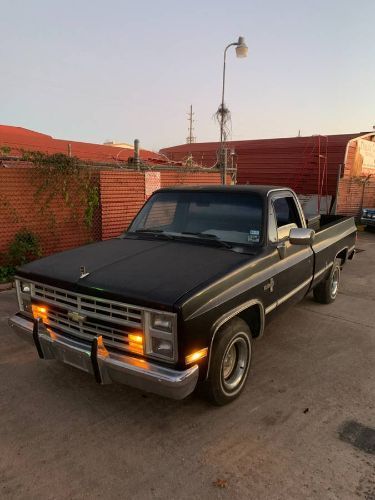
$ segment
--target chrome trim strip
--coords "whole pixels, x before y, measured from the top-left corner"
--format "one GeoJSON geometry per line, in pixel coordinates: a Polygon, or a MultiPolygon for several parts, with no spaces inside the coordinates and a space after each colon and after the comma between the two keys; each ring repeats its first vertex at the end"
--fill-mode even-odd
{"type": "Polygon", "coordinates": [[[294,295],[304,288],[307,285],[311,283],[312,279],[313,278],[309,278],[293,289],[287,294],[277,300],[266,308],[265,313],[266,314],[270,313],[272,311],[280,305],[288,300],[294,295]]]}
{"type": "Polygon", "coordinates": [[[275,308],[276,310],[277,305],[278,305],[276,300],[275,302],[273,302],[270,306],[266,307],[265,312],[266,315],[273,311],[275,308]]]}
{"type": "Polygon", "coordinates": [[[21,311],[25,310],[24,309],[23,304],[21,298],[21,290],[20,281],[19,279],[15,279],[16,290],[17,298],[19,309],[21,311]]]}
{"type": "Polygon", "coordinates": [[[289,188],[274,188],[276,189],[272,189],[267,192],[267,196],[268,200],[272,203],[274,199],[276,199],[282,197],[291,197],[294,199],[302,224],[302,228],[307,228],[305,216],[302,207],[301,203],[297,195],[294,191],[289,188]],[[273,197],[272,193],[276,193],[274,192],[278,193],[274,196],[273,197]],[[285,193],[285,196],[282,195],[285,193]]]}
{"type": "Polygon", "coordinates": [[[314,281],[323,274],[331,267],[332,267],[333,263],[334,262],[331,262],[327,264],[323,268],[314,274],[314,281]]]}
{"type": "Polygon", "coordinates": [[[233,309],[222,316],[214,323],[213,327],[214,331],[211,340],[208,355],[207,369],[206,378],[207,379],[209,373],[211,358],[213,342],[218,331],[224,324],[244,310],[256,305],[259,306],[260,312],[260,332],[257,338],[261,337],[263,334],[265,322],[265,315],[263,303],[258,299],[252,299],[248,301],[233,309]]]}

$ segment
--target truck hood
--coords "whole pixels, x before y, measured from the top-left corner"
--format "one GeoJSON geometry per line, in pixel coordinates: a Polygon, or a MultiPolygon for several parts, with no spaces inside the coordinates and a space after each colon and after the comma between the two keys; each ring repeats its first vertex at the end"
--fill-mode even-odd
{"type": "Polygon", "coordinates": [[[131,303],[153,307],[171,308],[176,301],[197,287],[208,284],[252,259],[252,255],[237,253],[226,248],[189,242],[152,240],[144,239],[117,238],[103,242],[95,243],[53,255],[30,263],[19,269],[18,276],[82,293],[121,300],[131,303]],[[80,278],[80,269],[84,265],[87,276],[80,278]]]}

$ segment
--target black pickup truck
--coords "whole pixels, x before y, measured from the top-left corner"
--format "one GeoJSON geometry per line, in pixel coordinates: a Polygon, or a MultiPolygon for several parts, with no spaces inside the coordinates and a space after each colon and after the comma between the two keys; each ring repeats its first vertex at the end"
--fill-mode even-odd
{"type": "Polygon", "coordinates": [[[353,218],[325,215],[306,221],[297,197],[291,189],[267,186],[200,186],[161,189],[153,194],[140,211],[126,232],[117,238],[91,244],[34,261],[19,269],[16,283],[20,311],[8,320],[13,329],[32,342],[41,358],[60,360],[92,374],[99,383],[121,382],[141,389],[180,400],[192,392],[199,382],[213,402],[220,405],[230,402],[239,395],[249,374],[254,339],[261,336],[266,322],[278,312],[302,299],[312,290],[316,301],[327,304],[337,297],[341,268],[355,253],[356,228],[353,218]]]}

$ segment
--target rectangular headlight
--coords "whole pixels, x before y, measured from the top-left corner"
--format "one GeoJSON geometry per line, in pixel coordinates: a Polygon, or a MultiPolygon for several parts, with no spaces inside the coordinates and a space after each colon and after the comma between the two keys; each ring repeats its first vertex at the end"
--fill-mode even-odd
{"type": "Polygon", "coordinates": [[[152,337],[152,351],[155,355],[156,354],[170,358],[173,358],[173,343],[169,340],[152,337]]]}
{"type": "Polygon", "coordinates": [[[151,328],[162,331],[170,333],[172,332],[172,318],[171,316],[160,313],[151,313],[151,328]]]}
{"type": "Polygon", "coordinates": [[[171,362],[176,361],[177,355],[177,322],[176,315],[172,313],[167,313],[156,311],[146,311],[144,317],[145,341],[145,353],[151,357],[152,357],[171,362]]]}
{"type": "Polygon", "coordinates": [[[27,294],[31,294],[31,284],[28,282],[20,281],[20,286],[21,292],[27,294]]]}

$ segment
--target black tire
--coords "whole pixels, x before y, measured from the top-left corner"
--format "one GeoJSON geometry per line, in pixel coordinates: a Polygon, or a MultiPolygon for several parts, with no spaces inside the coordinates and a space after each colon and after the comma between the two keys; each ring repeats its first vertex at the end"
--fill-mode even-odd
{"type": "Polygon", "coordinates": [[[336,299],[338,292],[340,282],[341,266],[341,260],[336,259],[333,265],[330,273],[328,277],[318,285],[314,288],[313,293],[315,301],[324,304],[328,304],[332,303],[336,299]]]}
{"type": "Polygon", "coordinates": [[[211,355],[208,378],[205,383],[205,391],[209,400],[216,405],[221,406],[229,403],[238,397],[242,391],[248,376],[251,362],[252,352],[251,333],[247,324],[241,318],[234,318],[227,323],[217,332],[213,346],[211,355]]]}

